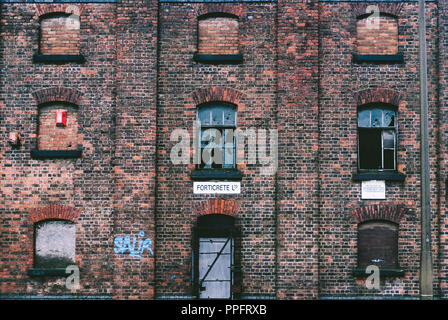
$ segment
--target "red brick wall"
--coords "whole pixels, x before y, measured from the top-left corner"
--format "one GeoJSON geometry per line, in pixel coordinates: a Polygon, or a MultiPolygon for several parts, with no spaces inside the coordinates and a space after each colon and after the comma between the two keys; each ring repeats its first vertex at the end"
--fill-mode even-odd
{"type": "Polygon", "coordinates": [[[28,276],[27,270],[33,267],[33,248],[34,226],[30,210],[45,207],[50,204],[65,205],[81,211],[76,223],[76,263],[80,269],[80,289],[75,293],[81,295],[111,295],[113,291],[113,209],[111,201],[114,189],[112,171],[113,136],[115,125],[115,103],[116,55],[115,4],[85,4],[82,17],[79,47],[89,60],[84,64],[71,63],[55,65],[33,63],[33,55],[39,50],[40,17],[42,13],[39,7],[47,8],[46,12],[52,12],[56,7],[58,12],[64,11],[69,4],[1,3],[0,40],[0,140],[1,148],[0,174],[0,242],[2,246],[0,258],[0,293],[6,295],[65,295],[73,293],[65,287],[65,278],[36,278],[28,276]],[[82,144],[82,159],[32,159],[29,151],[38,147],[39,103],[53,101],[69,101],[78,105],[78,135],[82,144]],[[10,131],[21,132],[22,146],[13,149],[5,142],[10,131]]]}
{"type": "MultiPolygon", "coordinates": [[[[321,2],[319,34],[321,45],[320,49],[319,134],[320,215],[319,224],[319,291],[321,296],[332,296],[336,293],[341,296],[364,295],[407,295],[417,297],[419,293],[420,227],[420,144],[417,139],[420,125],[419,108],[418,25],[416,20],[418,5],[414,3],[403,3],[398,15],[398,51],[404,54],[405,64],[392,64],[354,63],[351,56],[357,52],[357,16],[354,9],[355,4],[321,2]],[[357,139],[357,109],[360,104],[375,101],[390,101],[397,106],[398,135],[397,152],[398,170],[407,176],[404,182],[386,181],[386,200],[361,200],[361,182],[353,182],[353,176],[357,171],[358,160],[357,139]],[[404,277],[385,280],[380,290],[367,290],[363,281],[354,279],[352,271],[357,265],[357,222],[353,215],[355,209],[374,205],[402,206],[409,211],[401,218],[398,228],[398,248],[399,264],[405,271],[404,277]],[[395,91],[395,95],[388,92],[395,91]]],[[[437,100],[436,11],[434,3],[427,3],[428,52],[430,129],[431,195],[434,229],[437,225],[437,121],[438,113],[437,100]]],[[[437,262],[437,240],[434,233],[434,258],[437,262]]],[[[395,4],[383,4],[390,7],[395,4]]]]}
{"type": "MultiPolygon", "coordinates": [[[[121,0],[117,3],[116,14],[116,47],[112,50],[116,55],[116,71],[115,92],[116,116],[114,138],[114,194],[113,198],[114,216],[114,236],[136,235],[142,230],[147,238],[152,239],[154,248],[155,237],[156,155],[156,136],[157,58],[158,0],[145,1],[121,0]]],[[[154,257],[147,253],[140,260],[126,255],[112,255],[114,278],[114,294],[116,298],[126,299],[154,299],[154,257]]]]}
{"type": "Polygon", "coordinates": [[[238,26],[238,20],[234,18],[224,17],[211,17],[209,18],[198,20],[198,54],[237,54],[238,52],[239,39],[238,26]]]}
{"type": "Polygon", "coordinates": [[[194,208],[206,199],[233,199],[241,204],[235,219],[242,232],[240,249],[242,268],[242,296],[262,296],[275,297],[275,223],[275,176],[261,176],[260,165],[238,165],[243,175],[241,183],[242,193],[234,196],[194,195],[191,174],[196,165],[173,165],[170,158],[170,151],[175,142],[170,142],[171,132],[176,128],[186,128],[191,134],[198,103],[219,100],[235,103],[237,107],[238,128],[275,128],[276,90],[276,53],[271,49],[276,40],[275,21],[276,4],[272,3],[204,4],[160,3],[160,32],[158,112],[157,116],[158,130],[157,146],[158,152],[156,228],[156,296],[189,296],[193,295],[192,280],[192,234],[197,218],[194,208]],[[240,28],[239,38],[241,53],[246,58],[241,65],[210,65],[194,62],[193,56],[197,49],[197,20],[203,13],[223,12],[237,14],[240,28]]]}
{"type": "MultiPolygon", "coordinates": [[[[440,166],[438,187],[440,191],[439,193],[440,209],[440,230],[443,230],[440,235],[440,250],[439,248],[440,259],[437,267],[440,271],[435,274],[435,281],[440,283],[441,296],[448,299],[448,236],[446,230],[448,230],[448,215],[445,213],[448,212],[448,121],[448,23],[440,24],[439,45],[439,70],[440,74],[439,97],[439,107],[440,113],[438,122],[440,151],[439,160],[440,166]]],[[[448,0],[439,0],[439,23],[442,21],[448,21],[448,0]]]]}
{"type": "Polygon", "coordinates": [[[62,15],[56,15],[43,18],[41,22],[40,41],[40,54],[51,54],[55,55],[60,54],[70,55],[75,55],[79,54],[79,47],[80,33],[79,24],[73,23],[68,16],[62,15]]]}
{"type": "Polygon", "coordinates": [[[318,56],[319,41],[318,36],[319,13],[317,1],[301,2],[279,0],[278,5],[277,39],[278,43],[278,93],[277,120],[279,132],[279,166],[277,174],[277,260],[278,264],[277,299],[312,299],[318,297],[318,239],[313,233],[317,231],[319,214],[318,207],[318,128],[318,56]]]}
{"type": "MultiPolygon", "coordinates": [[[[87,57],[84,64],[71,63],[52,65],[33,63],[32,56],[39,49],[40,15],[49,7],[64,12],[66,5],[14,3],[1,3],[0,85],[0,241],[2,248],[0,260],[0,293],[6,295],[70,295],[61,279],[31,278],[26,273],[33,264],[33,223],[37,213],[52,205],[59,204],[76,210],[76,261],[81,274],[79,295],[108,295],[118,298],[148,298],[192,295],[192,232],[197,220],[196,206],[206,203],[239,203],[235,221],[241,232],[238,247],[242,270],[242,297],[275,297],[281,299],[310,299],[326,296],[419,296],[420,227],[419,108],[417,3],[382,4],[382,10],[393,5],[398,24],[397,50],[404,53],[404,64],[355,64],[351,54],[359,53],[357,43],[358,4],[343,2],[291,1],[239,3],[164,3],[124,0],[114,4],[84,4],[79,35],[79,50],[87,57]],[[193,195],[191,176],[194,165],[178,166],[172,164],[170,134],[175,127],[191,130],[200,99],[220,99],[236,103],[239,128],[279,129],[279,167],[276,176],[262,176],[259,165],[244,164],[237,167],[243,174],[240,196],[193,195]],[[361,184],[351,179],[357,168],[357,106],[369,100],[390,101],[398,106],[398,169],[407,176],[405,182],[386,182],[387,200],[361,200],[361,184]],[[357,220],[353,212],[374,205],[400,206],[407,209],[398,224],[398,260],[405,273],[404,277],[384,280],[379,291],[371,291],[353,277],[352,271],[358,265],[357,220]],[[67,91],[71,102],[78,104],[78,135],[83,153],[80,159],[32,159],[29,151],[38,147],[39,104],[47,101],[45,91],[59,95],[67,91]],[[238,43],[245,62],[237,65],[205,65],[192,60],[198,48],[198,17],[215,11],[238,15],[238,43]],[[155,257],[146,255],[141,259],[113,253],[115,236],[136,235],[141,231],[153,240],[155,257]],[[10,131],[20,131],[23,143],[14,149],[6,142],[10,131]]],[[[447,112],[446,23],[441,25],[441,38],[437,36],[436,3],[427,3],[430,120],[431,194],[436,292],[447,298],[447,238],[443,230],[448,224],[442,213],[446,212],[447,112]],[[437,94],[439,61],[441,85],[439,98],[437,94]]],[[[447,0],[441,0],[440,18],[447,19],[447,0]]]]}
{"type": "Polygon", "coordinates": [[[57,103],[55,104],[40,107],[39,112],[39,122],[38,145],[38,149],[43,150],[74,150],[78,149],[78,112],[77,107],[57,103]],[[56,126],[56,110],[65,110],[67,113],[66,121],[66,126],[56,126]]]}
{"type": "Polygon", "coordinates": [[[379,16],[370,20],[367,18],[361,19],[357,21],[357,54],[396,54],[398,49],[398,25],[395,18],[387,16],[379,16]],[[374,26],[372,26],[372,20],[375,18],[374,26]]]}

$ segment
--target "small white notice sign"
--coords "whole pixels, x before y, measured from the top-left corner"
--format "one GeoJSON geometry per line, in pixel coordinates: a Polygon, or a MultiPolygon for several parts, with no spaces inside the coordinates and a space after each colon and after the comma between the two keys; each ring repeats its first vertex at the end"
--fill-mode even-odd
{"type": "Polygon", "coordinates": [[[369,181],[362,181],[362,199],[386,199],[385,185],[385,181],[381,180],[371,180],[369,181]]]}
{"type": "Polygon", "coordinates": [[[211,181],[209,182],[194,182],[193,186],[193,190],[194,194],[241,194],[241,182],[226,182],[222,181],[218,182],[211,181]]]}

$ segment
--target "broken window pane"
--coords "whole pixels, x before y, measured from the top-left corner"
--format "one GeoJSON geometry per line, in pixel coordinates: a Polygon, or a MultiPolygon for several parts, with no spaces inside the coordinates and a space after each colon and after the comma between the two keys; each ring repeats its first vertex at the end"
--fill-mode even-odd
{"type": "Polygon", "coordinates": [[[202,159],[200,168],[235,168],[235,163],[234,156],[235,152],[234,131],[235,129],[236,113],[233,107],[225,105],[219,105],[215,106],[208,106],[200,108],[198,115],[201,122],[201,126],[212,125],[215,127],[213,128],[202,129],[201,138],[202,159]],[[228,129],[223,129],[225,125],[228,129]],[[211,115],[211,123],[209,120],[211,115]],[[232,126],[232,128],[227,127],[232,126]]]}
{"type": "Polygon", "coordinates": [[[382,110],[380,109],[373,109],[371,113],[371,126],[374,127],[381,127],[382,125],[382,110]]]}
{"type": "Polygon", "coordinates": [[[384,126],[387,127],[391,127],[395,126],[395,112],[390,110],[385,110],[384,115],[384,126]]]}
{"type": "Polygon", "coordinates": [[[395,130],[386,130],[385,128],[396,127],[395,116],[395,111],[388,109],[373,108],[371,109],[363,109],[358,112],[359,156],[359,169],[366,169],[376,170],[387,169],[396,169],[395,158],[396,147],[395,136],[395,130]]]}
{"type": "Polygon", "coordinates": [[[359,151],[360,165],[360,169],[381,169],[381,163],[382,165],[381,156],[381,131],[377,130],[363,129],[359,129],[359,151]]]}

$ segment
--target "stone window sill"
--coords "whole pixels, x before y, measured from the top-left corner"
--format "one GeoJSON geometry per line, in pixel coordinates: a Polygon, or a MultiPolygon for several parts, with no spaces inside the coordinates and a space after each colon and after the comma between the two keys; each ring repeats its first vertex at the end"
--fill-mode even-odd
{"type": "Polygon", "coordinates": [[[80,158],[82,154],[82,150],[31,150],[31,157],[35,159],[61,158],[63,159],[70,158],[80,158]]]}
{"type": "MultiPolygon", "coordinates": [[[[395,269],[380,268],[380,277],[403,277],[405,273],[404,269],[399,268],[395,269]]],[[[366,273],[366,269],[358,268],[357,268],[352,271],[353,276],[359,278],[366,278],[372,274],[370,273],[366,273]]]]}
{"type": "Polygon", "coordinates": [[[70,273],[66,273],[66,269],[64,268],[30,268],[32,269],[28,269],[28,275],[34,277],[54,276],[66,276],[70,275],[70,273]]]}
{"type": "Polygon", "coordinates": [[[242,178],[242,174],[239,170],[233,169],[198,169],[192,171],[191,175],[191,179],[195,181],[221,180],[233,180],[240,181],[242,178]]]}
{"type": "Polygon", "coordinates": [[[365,55],[353,54],[353,62],[356,63],[364,63],[385,64],[399,64],[404,62],[403,54],[401,53],[397,53],[399,54],[389,55],[379,55],[375,54],[369,55],[365,55]]]}
{"type": "Polygon", "coordinates": [[[49,55],[35,54],[33,57],[33,62],[38,63],[59,64],[67,63],[71,62],[80,63],[84,63],[85,59],[83,55],[49,55]]]}
{"type": "Polygon", "coordinates": [[[390,172],[374,172],[376,171],[370,172],[361,172],[363,171],[353,174],[353,181],[362,181],[377,180],[392,181],[403,182],[405,179],[405,174],[398,172],[394,171],[390,172]]]}
{"type": "Polygon", "coordinates": [[[243,58],[242,54],[233,54],[215,55],[201,54],[195,53],[193,58],[196,62],[208,64],[239,64],[243,62],[243,58]]]}

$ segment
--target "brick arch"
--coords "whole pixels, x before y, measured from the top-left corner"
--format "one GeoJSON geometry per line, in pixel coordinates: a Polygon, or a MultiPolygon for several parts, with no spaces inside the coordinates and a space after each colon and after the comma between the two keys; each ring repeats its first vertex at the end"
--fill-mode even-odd
{"type": "Polygon", "coordinates": [[[50,102],[66,102],[74,104],[79,106],[82,97],[80,92],[74,89],[62,87],[53,87],[49,88],[40,90],[33,93],[33,97],[35,98],[37,105],[39,105],[50,102]]]}
{"type": "Polygon", "coordinates": [[[67,15],[74,14],[81,15],[84,9],[84,4],[65,3],[62,3],[58,4],[35,4],[37,16],[40,18],[43,18],[48,15],[55,14],[69,14],[67,15]],[[78,12],[73,10],[74,7],[79,8],[78,12]]]}
{"type": "Polygon", "coordinates": [[[240,203],[234,199],[209,199],[207,200],[201,201],[195,204],[193,210],[197,216],[200,216],[212,214],[219,214],[228,215],[234,217],[236,216],[238,212],[240,207],[240,203]]]}
{"type": "MultiPolygon", "coordinates": [[[[392,17],[397,18],[399,16],[403,3],[378,3],[378,2],[374,4],[374,5],[378,6],[380,14],[392,16],[392,17]]],[[[352,6],[354,15],[359,19],[366,18],[371,14],[366,12],[368,6],[373,4],[371,3],[353,3],[352,6]]]]}
{"type": "Polygon", "coordinates": [[[364,222],[368,221],[383,220],[389,221],[398,224],[405,214],[409,212],[406,208],[400,205],[371,205],[369,206],[365,206],[352,210],[352,214],[354,218],[358,224],[364,222]]]}
{"type": "Polygon", "coordinates": [[[203,6],[199,9],[198,14],[198,19],[201,19],[210,16],[222,14],[227,14],[231,16],[233,16],[237,18],[240,17],[243,11],[243,7],[241,5],[237,4],[214,3],[210,3],[203,6]]]}
{"type": "Polygon", "coordinates": [[[398,107],[401,100],[402,96],[399,92],[389,89],[384,89],[368,89],[356,92],[354,95],[355,101],[358,106],[371,103],[386,103],[391,104],[398,107]]]}
{"type": "Polygon", "coordinates": [[[40,221],[51,219],[56,219],[67,220],[76,223],[77,220],[81,213],[81,210],[73,207],[57,204],[51,204],[44,207],[32,209],[29,213],[34,224],[40,221]]]}
{"type": "Polygon", "coordinates": [[[196,90],[192,94],[193,100],[197,106],[204,103],[217,101],[228,102],[238,105],[239,102],[243,95],[241,92],[231,88],[221,87],[213,87],[209,88],[205,88],[196,90]]]}

